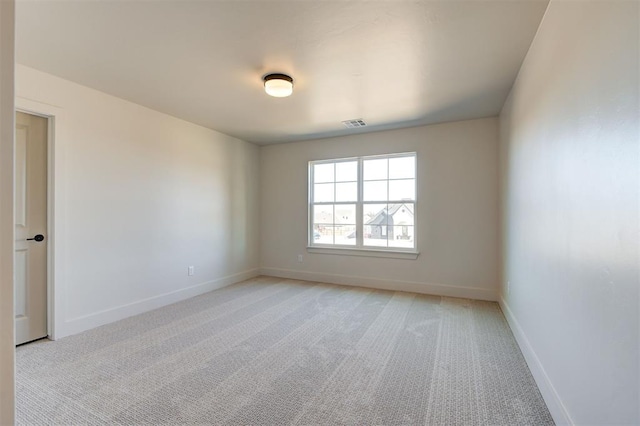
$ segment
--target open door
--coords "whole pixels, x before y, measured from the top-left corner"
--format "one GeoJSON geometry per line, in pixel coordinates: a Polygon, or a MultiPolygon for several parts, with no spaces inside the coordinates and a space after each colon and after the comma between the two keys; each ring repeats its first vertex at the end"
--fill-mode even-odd
{"type": "Polygon", "coordinates": [[[16,115],[15,174],[15,273],[15,309],[16,345],[38,339],[47,336],[47,138],[48,119],[17,111],[16,115]]]}

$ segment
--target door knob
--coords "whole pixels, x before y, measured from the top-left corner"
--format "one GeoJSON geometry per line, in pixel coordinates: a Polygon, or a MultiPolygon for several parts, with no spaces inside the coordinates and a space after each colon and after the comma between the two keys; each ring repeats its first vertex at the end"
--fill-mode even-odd
{"type": "Polygon", "coordinates": [[[37,242],[41,242],[45,239],[43,235],[41,234],[37,234],[32,238],[28,238],[27,241],[32,241],[32,240],[37,242]]]}

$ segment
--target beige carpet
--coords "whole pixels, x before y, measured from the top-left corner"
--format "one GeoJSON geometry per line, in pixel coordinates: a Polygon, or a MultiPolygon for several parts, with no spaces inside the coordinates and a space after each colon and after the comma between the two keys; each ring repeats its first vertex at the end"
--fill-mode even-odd
{"type": "Polygon", "coordinates": [[[554,424],[497,303],[354,288],[261,277],[58,341],[43,341],[17,348],[17,416],[19,424],[186,424],[273,425],[296,424],[409,425],[418,424],[443,425],[470,424],[539,425],[554,424]]]}

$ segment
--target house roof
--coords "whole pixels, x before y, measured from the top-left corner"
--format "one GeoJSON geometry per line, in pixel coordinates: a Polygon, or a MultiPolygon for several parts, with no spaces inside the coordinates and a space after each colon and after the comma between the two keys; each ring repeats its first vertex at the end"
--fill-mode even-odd
{"type": "Polygon", "coordinates": [[[400,208],[404,206],[412,216],[413,214],[413,204],[397,203],[399,204],[393,204],[380,210],[372,219],[365,223],[365,225],[378,225],[387,224],[387,216],[393,216],[397,213],[400,208]]]}

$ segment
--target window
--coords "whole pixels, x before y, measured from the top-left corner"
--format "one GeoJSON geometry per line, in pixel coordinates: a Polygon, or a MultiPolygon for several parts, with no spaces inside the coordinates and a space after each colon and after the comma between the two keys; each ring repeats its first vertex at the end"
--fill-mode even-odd
{"type": "Polygon", "coordinates": [[[390,155],[315,161],[309,163],[309,247],[355,249],[383,251],[401,251],[416,252],[415,230],[416,196],[416,153],[403,153],[390,155]]]}

